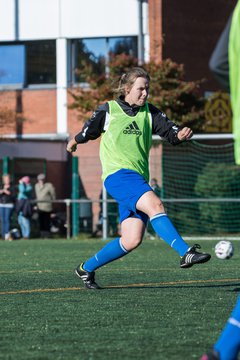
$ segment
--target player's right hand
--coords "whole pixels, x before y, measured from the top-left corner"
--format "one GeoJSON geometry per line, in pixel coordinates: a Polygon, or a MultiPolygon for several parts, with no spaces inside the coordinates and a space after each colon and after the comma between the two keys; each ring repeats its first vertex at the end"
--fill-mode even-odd
{"type": "Polygon", "coordinates": [[[76,151],[77,147],[77,143],[76,143],[75,139],[72,139],[68,142],[66,150],[71,153],[76,151]]]}

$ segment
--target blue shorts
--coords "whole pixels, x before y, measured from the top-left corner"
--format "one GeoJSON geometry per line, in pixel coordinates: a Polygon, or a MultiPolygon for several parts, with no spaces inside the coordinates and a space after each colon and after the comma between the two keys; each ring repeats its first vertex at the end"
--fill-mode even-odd
{"type": "Polygon", "coordinates": [[[117,201],[119,206],[120,222],[122,222],[129,217],[140,218],[146,225],[148,220],[148,216],[144,213],[136,209],[136,204],[140,197],[145,193],[153,190],[148,183],[141,175],[136,172],[132,170],[125,169],[121,169],[113,174],[109,175],[104,182],[104,185],[108,193],[117,201]]]}

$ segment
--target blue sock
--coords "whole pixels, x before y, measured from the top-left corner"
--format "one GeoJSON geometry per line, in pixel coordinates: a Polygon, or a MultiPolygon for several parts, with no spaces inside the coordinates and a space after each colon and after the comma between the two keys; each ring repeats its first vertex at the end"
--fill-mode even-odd
{"type": "Polygon", "coordinates": [[[95,271],[98,268],[117,259],[122,257],[128,253],[128,252],[123,246],[121,242],[121,238],[117,238],[107,244],[97,253],[91,258],[85,262],[83,266],[84,270],[91,272],[95,271]]]}
{"type": "Polygon", "coordinates": [[[181,256],[182,256],[186,253],[189,248],[189,246],[182,238],[179,234],[174,226],[168,217],[166,213],[161,213],[154,216],[150,219],[152,225],[155,231],[158,235],[160,237],[165,241],[181,256]]]}
{"type": "Polygon", "coordinates": [[[240,297],[239,297],[236,305],[228,320],[228,321],[219,338],[217,342],[214,346],[214,349],[218,351],[220,355],[221,360],[233,360],[238,358],[238,354],[240,350],[240,297]]]}

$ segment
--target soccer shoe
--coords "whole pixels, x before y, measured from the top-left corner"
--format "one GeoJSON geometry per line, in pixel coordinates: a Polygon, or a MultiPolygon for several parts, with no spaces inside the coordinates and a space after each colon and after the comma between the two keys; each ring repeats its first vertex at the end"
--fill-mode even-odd
{"type": "Polygon", "coordinates": [[[200,359],[201,360],[220,360],[220,357],[218,352],[214,350],[212,350],[207,353],[203,355],[202,356],[200,359]]]}
{"type": "Polygon", "coordinates": [[[181,258],[180,265],[181,268],[188,268],[194,265],[194,264],[203,263],[209,261],[211,257],[211,255],[206,253],[200,253],[196,251],[196,249],[200,249],[202,247],[198,244],[196,244],[190,248],[185,255],[181,258]]]}
{"type": "Polygon", "coordinates": [[[95,281],[95,272],[89,272],[83,269],[83,264],[82,262],[75,270],[75,274],[82,280],[84,284],[87,289],[101,289],[101,288],[95,281]]]}

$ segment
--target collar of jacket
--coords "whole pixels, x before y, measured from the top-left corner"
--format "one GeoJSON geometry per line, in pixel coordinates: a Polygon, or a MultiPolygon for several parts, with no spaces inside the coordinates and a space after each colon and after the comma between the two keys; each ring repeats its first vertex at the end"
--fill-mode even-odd
{"type": "Polygon", "coordinates": [[[125,101],[123,96],[120,96],[120,97],[116,99],[116,100],[123,110],[124,112],[131,116],[135,116],[138,112],[140,108],[140,107],[136,105],[132,105],[132,106],[127,102],[125,101]]]}

